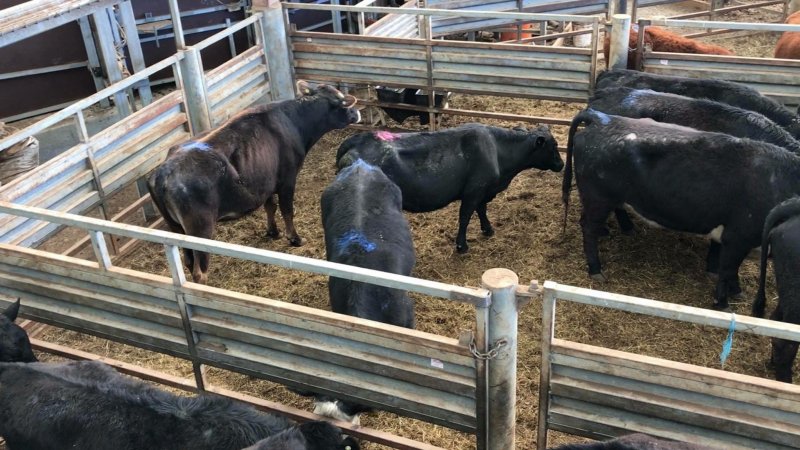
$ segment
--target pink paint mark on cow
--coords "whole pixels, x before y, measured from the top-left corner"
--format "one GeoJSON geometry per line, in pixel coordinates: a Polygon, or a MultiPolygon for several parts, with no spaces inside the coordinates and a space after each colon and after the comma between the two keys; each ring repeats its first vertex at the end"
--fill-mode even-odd
{"type": "Polygon", "coordinates": [[[395,140],[399,138],[399,134],[392,133],[388,131],[377,131],[374,133],[376,138],[383,141],[388,141],[390,142],[395,140]]]}

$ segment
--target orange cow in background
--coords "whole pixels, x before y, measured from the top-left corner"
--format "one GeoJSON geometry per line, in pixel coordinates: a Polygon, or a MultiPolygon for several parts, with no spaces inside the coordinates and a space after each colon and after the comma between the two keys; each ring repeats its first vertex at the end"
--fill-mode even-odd
{"type": "MultiPolygon", "coordinates": [[[[660,27],[651,26],[645,28],[644,44],[657,52],[680,53],[706,54],[719,55],[733,55],[732,52],[722,47],[697,41],[666,30],[660,27]]],[[[629,38],[628,69],[637,69],[639,64],[636,58],[637,54],[636,49],[639,37],[638,26],[632,26],[629,38]]],[[[608,64],[610,48],[610,37],[606,37],[603,48],[606,64],[608,64]]]]}
{"type": "MultiPolygon", "coordinates": [[[[774,57],[784,59],[800,59],[800,32],[785,32],[777,42],[774,57]]],[[[800,11],[797,11],[788,17],[786,23],[789,24],[800,24],[800,11]]]]}

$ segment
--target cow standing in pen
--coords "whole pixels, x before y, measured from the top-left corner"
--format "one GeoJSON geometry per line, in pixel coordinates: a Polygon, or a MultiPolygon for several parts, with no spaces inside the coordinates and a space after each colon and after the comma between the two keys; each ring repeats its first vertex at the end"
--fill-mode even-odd
{"type": "MultiPolygon", "coordinates": [[[[291,429],[295,426],[285,418],[260,412],[249,406],[216,395],[178,396],[122,375],[101,362],[72,362],[68,363],[0,363],[0,436],[4,438],[9,450],[61,450],[65,448],[87,450],[132,450],[149,449],[172,450],[238,450],[291,429]]],[[[321,434],[300,432],[303,438],[286,441],[296,445],[268,448],[286,450],[345,450],[349,445],[352,450],[359,448],[352,439],[343,439],[338,427],[316,427],[321,434]]]]}
{"type": "Polygon", "coordinates": [[[770,98],[762,95],[756,90],[742,84],[721,80],[692,78],[660,75],[632,70],[616,69],[603,72],[597,77],[596,90],[614,87],[626,87],[638,89],[648,89],[660,92],[665,92],[695,98],[704,98],[735,106],[760,113],[779,125],[795,138],[800,140],[800,116],[789,110],[770,98]]]}
{"type": "MultiPolygon", "coordinates": [[[[788,31],[783,33],[776,44],[774,56],[775,58],[786,59],[800,59],[800,32],[794,32],[788,31]]],[[[800,11],[791,14],[787,19],[785,23],[789,24],[800,25],[800,11]]]]}
{"type": "Polygon", "coordinates": [[[539,127],[530,131],[523,128],[508,129],[477,124],[470,124],[436,132],[406,133],[397,134],[384,131],[361,133],[343,141],[337,153],[337,165],[341,170],[359,159],[379,167],[402,191],[403,209],[413,212],[427,212],[440,209],[457,200],[461,200],[458,231],[456,238],[456,249],[460,254],[468,251],[466,232],[471,216],[477,211],[482,233],[488,237],[495,233],[487,215],[487,204],[508,187],[515,176],[526,169],[534,168],[559,172],[564,166],[557,148],[557,143],[547,127],[539,127]]]}
{"type": "MultiPolygon", "coordinates": [[[[322,221],[325,234],[326,255],[329,261],[402,275],[410,275],[415,263],[415,253],[409,226],[402,212],[402,201],[400,189],[377,167],[370,165],[359,159],[339,173],[336,178],[323,192],[321,200],[322,221]]],[[[414,304],[406,291],[334,277],[329,278],[329,293],[332,310],[339,313],[408,328],[414,328],[414,304]]],[[[317,396],[315,413],[358,423],[358,414],[371,410],[366,407],[323,396],[317,396]]]]}
{"type": "MultiPolygon", "coordinates": [[[[719,46],[698,41],[667,30],[663,28],[654,26],[645,27],[644,45],[656,52],[719,55],[733,56],[733,53],[729,50],[719,46]]],[[[639,68],[640,64],[638,57],[640,53],[637,51],[639,38],[639,26],[635,24],[631,27],[629,38],[627,68],[635,70],[639,68]]],[[[606,36],[603,46],[604,59],[608,66],[610,53],[610,36],[606,36]]]]}
{"type": "MultiPolygon", "coordinates": [[[[778,304],[769,319],[800,325],[800,278],[798,278],[798,268],[800,264],[800,197],[794,197],[776,206],[767,217],[764,226],[761,247],[761,256],[758,292],[752,307],[752,314],[756,317],[763,317],[766,305],[766,294],[765,289],[767,269],[767,254],[772,253],[773,263],[778,292],[778,304]]],[[[770,362],[774,369],[776,380],[791,383],[793,375],[792,367],[797,354],[800,343],[777,338],[772,338],[772,353],[770,362]]]]}
{"type": "Polygon", "coordinates": [[[14,323],[18,315],[21,300],[17,299],[17,301],[6,308],[0,315],[0,362],[36,362],[37,359],[33,353],[27,333],[18,325],[14,323]]]}
{"type": "MultiPolygon", "coordinates": [[[[172,148],[166,160],[149,177],[148,186],[152,199],[172,231],[202,238],[213,238],[217,221],[235,219],[264,207],[267,215],[267,236],[273,238],[280,236],[274,215],[279,204],[285,224],[287,237],[291,245],[300,246],[302,241],[295,229],[293,202],[296,179],[307,152],[325,133],[360,121],[360,115],[355,107],[356,98],[325,85],[313,88],[299,81],[298,88],[302,95],[299,99],[272,103],[244,110],[216,129],[194,140],[172,148]]],[[[195,282],[207,283],[209,255],[202,251],[184,250],[185,262],[195,282]]]]}
{"type": "Polygon", "coordinates": [[[583,209],[580,222],[583,234],[583,245],[590,275],[594,280],[603,281],[598,250],[598,237],[602,235],[608,215],[616,209],[626,206],[649,222],[673,230],[705,235],[721,243],[719,276],[714,295],[716,309],[728,309],[728,298],[741,294],[737,271],[750,250],[761,244],[761,233],[765,219],[772,207],[785,199],[800,193],[800,157],[771,144],[657,122],[650,119],[629,119],[588,109],[573,118],[570,130],[563,190],[566,216],[573,173],[573,167],[583,209]],[[578,131],[579,125],[585,125],[584,130],[578,131]]]}

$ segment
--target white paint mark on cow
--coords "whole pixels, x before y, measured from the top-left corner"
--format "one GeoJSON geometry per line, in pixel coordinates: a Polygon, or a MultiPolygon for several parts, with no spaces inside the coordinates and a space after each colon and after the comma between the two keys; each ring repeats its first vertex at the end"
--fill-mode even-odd
{"type": "Polygon", "coordinates": [[[207,151],[211,150],[211,146],[208,143],[196,141],[191,141],[184,144],[179,148],[182,150],[190,150],[207,151]]]}
{"type": "Polygon", "coordinates": [[[624,139],[629,141],[633,141],[636,140],[637,136],[635,133],[631,133],[627,135],[626,135],[624,139]]]}
{"type": "Polygon", "coordinates": [[[340,410],[338,406],[339,401],[322,401],[320,402],[315,402],[314,414],[321,415],[327,417],[352,423],[356,425],[360,425],[360,414],[349,415],[340,410]]]}
{"type": "Polygon", "coordinates": [[[444,364],[441,360],[433,358],[431,358],[431,366],[440,369],[444,369],[444,364]]]}
{"type": "Polygon", "coordinates": [[[644,222],[651,227],[659,229],[664,229],[665,227],[643,216],[630,205],[626,203],[623,205],[625,209],[631,213],[636,216],[644,222]]]}
{"type": "Polygon", "coordinates": [[[355,123],[360,123],[362,118],[361,114],[359,110],[356,110],[356,118],[357,116],[355,123]]]}
{"type": "Polygon", "coordinates": [[[723,233],[724,229],[724,225],[719,225],[713,229],[705,236],[708,238],[719,243],[721,242],[721,237],[723,233]]]}

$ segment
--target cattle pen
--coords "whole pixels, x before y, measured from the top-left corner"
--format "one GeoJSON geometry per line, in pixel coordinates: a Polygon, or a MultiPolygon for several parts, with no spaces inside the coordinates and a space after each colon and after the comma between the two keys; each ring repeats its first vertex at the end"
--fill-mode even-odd
{"type": "MultiPolygon", "coordinates": [[[[557,299],[800,341],[800,327],[632,298],[555,284],[521,284],[513,272],[495,268],[485,272],[480,289],[392,275],[286,254],[158,231],[162,223],[147,215],[148,195],[128,197],[122,207],[110,200],[125,195],[166,156],[167,148],[213,127],[257,100],[293,98],[294,78],[358,87],[379,85],[583,104],[593,90],[604,20],[596,16],[417,9],[266,2],[248,18],[192,46],[182,42],[177,2],[170,0],[179,52],[0,141],[0,150],[63,121],[73,121],[81,142],[27,175],[0,188],[0,304],[22,297],[24,318],[167,354],[193,362],[193,381],[103,358],[121,371],[181,389],[214,391],[305,421],[313,414],[207,384],[206,365],[330,394],[476,435],[477,448],[508,449],[514,446],[515,379],[518,308],[529,302],[543,306],[542,363],[539,400],[539,449],[546,446],[548,428],[600,439],[633,430],[670,438],[701,436],[705,444],[747,448],[797,448],[800,441],[800,388],[768,380],[554,340],[554,306],[557,299]],[[185,281],[179,248],[190,248],[248,261],[400,288],[474,306],[473,332],[444,336],[398,328],[261,297],[185,281]],[[589,26],[593,42],[588,49],[439,40],[430,31],[432,18],[491,18],[529,22],[566,21],[589,26]],[[399,14],[417,18],[422,37],[409,38],[296,31],[285,24],[287,9],[315,9],[345,13],[399,14]],[[248,28],[255,45],[212,71],[203,71],[202,50],[248,28]],[[126,119],[92,135],[86,129],[85,110],[108,97],[131,107],[126,119]],[[117,265],[143,241],[159,246],[170,276],[159,276],[117,265]],[[139,107],[127,93],[164,69],[173,71],[179,88],[139,107]]],[[[800,104],[800,65],[783,60],[766,63],[746,58],[644,53],[644,70],[733,80],[749,84],[786,105],[800,104]]],[[[30,10],[0,35],[10,43],[16,30],[44,28],[66,17],[86,15],[129,2],[70,2],[56,15],[30,10]]],[[[400,106],[430,114],[561,125],[570,122],[562,118],[435,106],[432,94],[428,107],[400,106]]],[[[350,434],[394,448],[438,448],[376,430],[340,423],[350,434]]],[[[778,25],[642,19],[641,25],[733,29],[800,29],[778,25]]],[[[70,358],[97,359],[94,355],[35,339],[35,348],[70,358]]]]}

